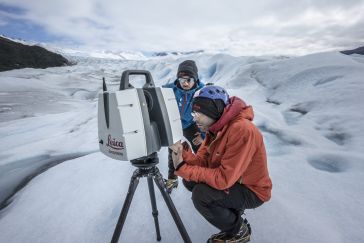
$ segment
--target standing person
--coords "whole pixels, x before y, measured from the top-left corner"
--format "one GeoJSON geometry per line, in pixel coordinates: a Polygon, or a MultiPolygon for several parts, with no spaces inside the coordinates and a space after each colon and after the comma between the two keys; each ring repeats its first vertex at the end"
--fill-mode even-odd
{"type": "Polygon", "coordinates": [[[192,200],[195,207],[205,219],[222,232],[212,235],[207,242],[243,243],[249,241],[251,233],[250,226],[247,221],[241,217],[244,210],[258,207],[271,198],[272,183],[268,173],[266,153],[262,135],[258,129],[252,122],[254,116],[252,107],[247,105],[237,97],[229,97],[224,88],[217,86],[207,86],[196,92],[193,104],[194,119],[201,131],[206,132],[206,137],[196,155],[192,152],[188,145],[179,142],[171,146],[173,152],[172,157],[176,170],[175,174],[182,177],[185,187],[192,192],[192,200]]]}
{"type": "MultiPolygon", "coordinates": [[[[192,146],[192,150],[196,153],[203,139],[204,134],[201,134],[191,114],[192,112],[192,100],[195,92],[203,87],[205,85],[199,80],[198,73],[198,69],[195,62],[192,60],[186,60],[179,64],[177,74],[177,79],[173,83],[162,86],[168,88],[173,88],[174,93],[176,97],[177,102],[180,113],[184,137],[189,141],[192,146]]],[[[165,181],[167,190],[171,194],[172,189],[178,186],[178,177],[174,174],[175,168],[174,170],[173,162],[171,154],[171,150],[169,148],[168,155],[168,179],[165,181]]]]}

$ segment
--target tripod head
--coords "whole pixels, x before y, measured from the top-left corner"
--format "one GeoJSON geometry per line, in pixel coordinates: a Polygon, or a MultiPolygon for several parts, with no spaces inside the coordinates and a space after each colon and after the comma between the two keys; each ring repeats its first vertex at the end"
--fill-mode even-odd
{"type": "Polygon", "coordinates": [[[157,152],[156,152],[152,154],[144,157],[132,160],[130,160],[130,161],[132,165],[141,169],[149,169],[155,166],[159,163],[159,160],[157,152]]]}

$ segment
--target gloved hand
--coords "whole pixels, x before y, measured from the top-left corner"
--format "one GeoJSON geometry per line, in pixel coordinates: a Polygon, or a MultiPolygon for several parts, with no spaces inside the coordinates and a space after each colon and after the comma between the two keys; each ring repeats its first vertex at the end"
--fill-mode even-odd
{"type": "Polygon", "coordinates": [[[193,140],[192,141],[193,144],[197,146],[198,145],[200,145],[203,141],[203,139],[200,132],[198,132],[194,134],[195,136],[193,140]]]}
{"type": "Polygon", "coordinates": [[[169,147],[172,151],[172,158],[174,166],[175,169],[177,170],[182,162],[183,162],[182,152],[183,150],[183,146],[181,142],[182,141],[178,141],[178,142],[174,144],[169,147]]]}

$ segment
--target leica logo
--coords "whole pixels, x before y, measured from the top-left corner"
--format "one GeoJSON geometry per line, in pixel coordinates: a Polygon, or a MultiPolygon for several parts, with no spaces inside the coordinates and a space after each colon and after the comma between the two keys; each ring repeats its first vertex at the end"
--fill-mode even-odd
{"type": "Polygon", "coordinates": [[[111,135],[108,135],[108,141],[106,145],[107,146],[116,150],[120,150],[124,149],[124,147],[123,142],[119,141],[118,141],[114,138],[111,137],[111,135]]]}

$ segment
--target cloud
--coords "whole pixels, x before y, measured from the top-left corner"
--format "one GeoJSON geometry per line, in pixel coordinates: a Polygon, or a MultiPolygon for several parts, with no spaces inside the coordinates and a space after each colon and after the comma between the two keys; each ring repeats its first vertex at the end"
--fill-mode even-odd
{"type": "Polygon", "coordinates": [[[6,22],[6,18],[4,18],[1,14],[0,17],[0,26],[4,26],[8,24],[7,20],[6,22]]]}
{"type": "Polygon", "coordinates": [[[301,1],[267,0],[263,1],[217,0],[182,1],[176,0],[155,0],[151,1],[143,0],[77,0],[48,1],[36,0],[29,1],[19,0],[0,0],[5,5],[16,7],[23,10],[12,13],[8,18],[15,18],[31,22],[43,27],[50,34],[79,43],[86,47],[91,48],[115,50],[140,50],[151,51],[174,50],[195,50],[199,49],[216,50],[223,50],[244,55],[277,54],[303,54],[313,52],[353,47],[364,42],[364,33],[360,26],[364,26],[364,1],[346,0],[309,0],[301,1]]]}

